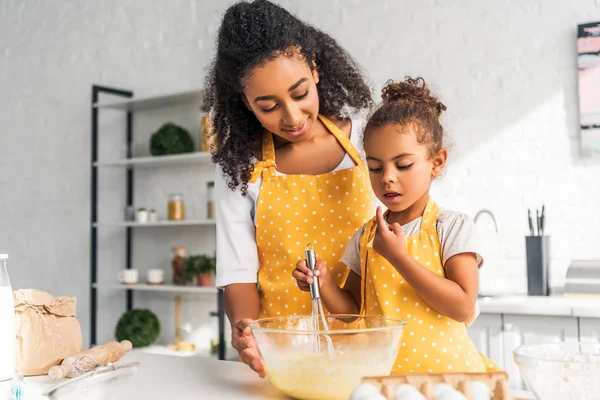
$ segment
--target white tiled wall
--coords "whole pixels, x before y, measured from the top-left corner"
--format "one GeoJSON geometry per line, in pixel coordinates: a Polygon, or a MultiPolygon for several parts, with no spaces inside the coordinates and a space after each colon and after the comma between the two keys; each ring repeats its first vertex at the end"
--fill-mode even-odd
{"type": "MultiPolygon", "coordinates": [[[[559,1],[529,0],[484,1],[306,0],[286,0],[280,2],[303,18],[332,33],[365,68],[377,90],[387,79],[419,74],[433,84],[449,108],[445,120],[454,145],[447,173],[433,190],[439,204],[474,214],[482,207],[493,211],[499,223],[499,235],[494,233],[484,215],[481,220],[482,235],[491,251],[485,271],[497,290],[524,291],[524,239],[527,207],[547,206],[547,230],[552,236],[552,283],[561,284],[570,258],[600,258],[597,242],[600,238],[600,164],[581,161],[578,156],[578,118],[576,85],[575,24],[600,19],[600,4],[597,0],[559,1]]],[[[204,70],[212,56],[213,41],[222,10],[232,1],[153,0],[107,1],[100,2],[0,1],[0,233],[0,249],[11,254],[11,274],[14,287],[37,287],[59,295],[77,295],[79,316],[87,333],[89,314],[89,205],[90,85],[96,83],[134,89],[137,96],[197,87],[203,83],[204,70]]],[[[105,324],[101,337],[110,337],[113,327],[105,324]]]]}

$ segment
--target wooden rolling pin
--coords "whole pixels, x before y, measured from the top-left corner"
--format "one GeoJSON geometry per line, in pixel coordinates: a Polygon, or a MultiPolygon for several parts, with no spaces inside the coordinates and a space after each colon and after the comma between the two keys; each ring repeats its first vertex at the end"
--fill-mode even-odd
{"type": "MultiPolygon", "coordinates": [[[[119,343],[115,341],[109,342],[102,345],[99,345],[77,354],[68,357],[63,360],[60,365],[54,366],[49,369],[48,376],[53,380],[58,380],[68,376],[70,379],[75,371],[75,367],[74,363],[79,359],[83,357],[89,357],[96,364],[101,365],[105,365],[109,363],[118,361],[124,354],[132,349],[132,344],[129,340],[124,340],[119,343]]],[[[91,364],[88,369],[94,369],[91,364]]],[[[86,364],[84,359],[81,363],[86,364]]]]}

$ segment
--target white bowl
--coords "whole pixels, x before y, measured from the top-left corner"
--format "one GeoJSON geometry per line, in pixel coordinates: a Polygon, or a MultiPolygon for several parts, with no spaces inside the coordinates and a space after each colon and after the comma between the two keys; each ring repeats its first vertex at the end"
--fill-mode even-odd
{"type": "Polygon", "coordinates": [[[515,361],[528,388],[541,400],[596,400],[600,398],[600,343],[592,343],[576,342],[564,343],[526,345],[519,347],[513,353],[515,361]]]}

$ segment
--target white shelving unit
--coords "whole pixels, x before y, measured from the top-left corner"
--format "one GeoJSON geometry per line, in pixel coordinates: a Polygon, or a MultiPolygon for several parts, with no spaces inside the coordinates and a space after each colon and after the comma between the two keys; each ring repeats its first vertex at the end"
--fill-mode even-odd
{"type": "Polygon", "coordinates": [[[207,220],[194,220],[172,221],[164,220],[166,221],[161,221],[144,223],[124,221],[104,222],[93,223],[93,227],[122,227],[141,228],[164,227],[171,227],[194,226],[214,226],[217,222],[214,220],[205,219],[207,220]]]}
{"type": "Polygon", "coordinates": [[[219,289],[212,287],[205,287],[178,285],[170,285],[166,284],[158,285],[154,285],[138,283],[129,285],[121,284],[109,284],[105,286],[104,285],[94,284],[93,287],[100,289],[106,287],[111,289],[122,290],[146,291],[153,292],[164,292],[178,294],[188,293],[216,295],[219,289]]]}
{"type": "Polygon", "coordinates": [[[192,90],[137,98],[132,98],[128,100],[107,102],[96,102],[93,104],[94,108],[103,109],[110,109],[126,111],[145,111],[160,108],[182,105],[197,104],[201,104],[202,102],[203,91],[199,89],[192,90]]]}
{"type": "MultiPolygon", "coordinates": [[[[100,307],[97,297],[97,290],[121,290],[127,292],[127,310],[132,308],[134,292],[170,293],[178,297],[184,294],[215,296],[217,305],[217,312],[209,314],[219,317],[219,359],[225,359],[224,321],[225,319],[222,302],[222,291],[212,287],[206,287],[175,285],[150,285],[146,284],[124,285],[112,282],[97,282],[97,270],[101,268],[98,258],[98,242],[101,238],[96,231],[103,228],[123,228],[127,231],[126,258],[125,268],[132,268],[132,235],[136,229],[153,229],[195,227],[203,229],[214,229],[215,221],[208,219],[198,219],[178,221],[161,221],[145,223],[125,221],[98,221],[98,170],[103,169],[127,169],[127,205],[132,205],[133,192],[134,170],[142,168],[152,173],[152,168],[161,169],[168,167],[186,166],[202,168],[205,174],[215,170],[209,152],[198,152],[174,155],[143,157],[132,157],[123,159],[103,160],[98,159],[99,137],[99,127],[98,118],[100,110],[116,110],[126,112],[126,143],[128,156],[132,154],[133,112],[150,112],[157,109],[185,106],[198,106],[202,105],[203,91],[198,89],[160,95],[134,98],[133,93],[125,90],[93,85],[92,90],[92,152],[91,163],[92,181],[91,254],[91,283],[92,331],[90,344],[96,344],[97,308],[100,307]],[[126,100],[102,102],[98,101],[100,94],[107,94],[126,97],[126,100]]],[[[178,356],[211,356],[200,352],[183,352],[169,349],[164,346],[158,345],[136,350],[178,356]]]]}
{"type": "Polygon", "coordinates": [[[148,157],[142,157],[109,161],[99,161],[94,163],[94,166],[104,168],[128,168],[137,167],[135,168],[145,167],[152,168],[168,166],[195,165],[212,165],[211,156],[209,152],[196,152],[192,153],[177,155],[172,155],[148,157]]]}

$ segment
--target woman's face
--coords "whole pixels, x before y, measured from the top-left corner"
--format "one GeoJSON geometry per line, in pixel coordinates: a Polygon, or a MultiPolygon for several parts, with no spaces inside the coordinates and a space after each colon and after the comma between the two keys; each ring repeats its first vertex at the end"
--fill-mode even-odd
{"type": "Polygon", "coordinates": [[[265,128],[282,139],[289,142],[300,142],[310,139],[318,116],[319,108],[319,100],[316,85],[320,79],[316,69],[311,71],[307,62],[300,54],[291,55],[283,54],[265,64],[252,69],[244,81],[244,92],[246,105],[250,109],[265,128]]]}

